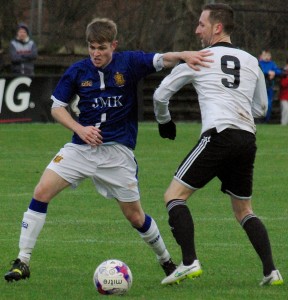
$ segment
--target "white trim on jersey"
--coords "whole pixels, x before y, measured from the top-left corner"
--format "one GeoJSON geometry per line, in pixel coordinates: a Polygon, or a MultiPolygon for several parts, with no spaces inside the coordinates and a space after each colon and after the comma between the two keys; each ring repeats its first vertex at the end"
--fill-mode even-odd
{"type": "Polygon", "coordinates": [[[155,68],[157,72],[162,70],[164,67],[163,54],[157,53],[156,53],[153,58],[153,65],[155,68]]]}
{"type": "Polygon", "coordinates": [[[68,105],[68,104],[58,100],[52,95],[51,98],[53,101],[52,108],[67,107],[68,105]]]}
{"type": "Polygon", "coordinates": [[[100,79],[100,90],[105,90],[104,74],[104,73],[98,70],[98,72],[100,79]]]}

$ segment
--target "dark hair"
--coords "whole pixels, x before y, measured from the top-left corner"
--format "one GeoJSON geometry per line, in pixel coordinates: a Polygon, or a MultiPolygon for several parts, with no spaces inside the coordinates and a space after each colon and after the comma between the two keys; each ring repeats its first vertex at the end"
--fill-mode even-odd
{"type": "Polygon", "coordinates": [[[262,52],[270,52],[271,53],[270,49],[268,48],[262,48],[262,52]]]}
{"type": "Polygon", "coordinates": [[[96,18],[92,20],[92,22],[87,25],[86,32],[86,38],[87,42],[96,42],[100,44],[106,42],[112,42],[116,39],[117,33],[117,25],[112,20],[105,18],[96,18]]]}
{"type": "Polygon", "coordinates": [[[24,29],[26,32],[28,36],[29,34],[29,30],[28,26],[24,23],[19,23],[17,29],[17,33],[20,29],[24,29]]]}
{"type": "Polygon", "coordinates": [[[234,27],[234,14],[233,10],[229,5],[222,3],[215,3],[211,4],[208,4],[204,5],[203,10],[209,10],[210,12],[209,21],[210,19],[211,24],[214,24],[218,22],[222,23],[224,32],[230,35],[233,31],[234,27]]]}

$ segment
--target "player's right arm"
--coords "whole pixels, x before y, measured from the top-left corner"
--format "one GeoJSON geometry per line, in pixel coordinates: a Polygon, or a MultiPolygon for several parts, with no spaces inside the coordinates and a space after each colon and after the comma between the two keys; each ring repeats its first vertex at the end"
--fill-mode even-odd
{"type": "Polygon", "coordinates": [[[96,126],[83,126],[73,119],[73,118],[64,106],[59,106],[55,107],[52,107],[51,112],[51,114],[55,120],[61,124],[65,127],[76,133],[84,142],[92,146],[97,146],[101,144],[102,144],[102,140],[101,131],[100,129],[95,127],[96,126]]]}
{"type": "Polygon", "coordinates": [[[169,106],[170,98],[179,90],[185,85],[191,82],[192,78],[191,75],[194,71],[185,64],[181,64],[174,68],[170,74],[166,77],[164,79],[154,93],[153,98],[154,111],[155,117],[158,123],[159,134],[162,138],[166,138],[174,140],[176,136],[176,126],[172,120],[170,115],[169,106]]]}
{"type": "Polygon", "coordinates": [[[187,64],[180,64],[172,70],[170,74],[164,78],[160,85],[155,91],[153,97],[154,111],[156,119],[158,123],[163,124],[168,123],[171,119],[169,110],[169,106],[170,98],[185,85],[192,82],[192,75],[194,71],[187,66],[187,64]]]}
{"type": "Polygon", "coordinates": [[[209,50],[203,50],[199,51],[192,51],[172,52],[168,52],[163,54],[163,63],[165,68],[171,68],[175,66],[181,61],[182,61],[186,62],[189,67],[193,69],[198,71],[200,70],[199,66],[208,67],[209,67],[209,63],[213,62],[213,61],[209,56],[213,55],[211,51],[209,50]]]}

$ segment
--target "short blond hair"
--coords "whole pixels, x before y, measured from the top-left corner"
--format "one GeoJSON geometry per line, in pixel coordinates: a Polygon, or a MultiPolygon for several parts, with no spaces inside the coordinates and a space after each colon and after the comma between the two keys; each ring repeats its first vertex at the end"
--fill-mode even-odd
{"type": "Polygon", "coordinates": [[[116,39],[117,33],[117,26],[115,22],[107,18],[95,18],[87,25],[86,32],[86,40],[91,43],[96,42],[100,44],[106,42],[112,42],[116,39]]]}

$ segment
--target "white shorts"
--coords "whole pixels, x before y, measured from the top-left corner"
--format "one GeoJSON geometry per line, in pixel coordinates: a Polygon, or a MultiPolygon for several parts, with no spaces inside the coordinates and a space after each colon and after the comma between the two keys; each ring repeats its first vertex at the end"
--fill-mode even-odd
{"type": "Polygon", "coordinates": [[[114,198],[124,202],[133,202],[140,199],[137,174],[138,166],[133,151],[125,146],[119,144],[105,145],[94,147],[87,145],[79,145],[71,143],[67,143],[57,154],[47,167],[47,168],[52,170],[72,185],[72,187],[76,187],[85,178],[91,178],[98,192],[106,198],[114,198]]]}

